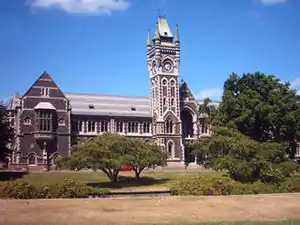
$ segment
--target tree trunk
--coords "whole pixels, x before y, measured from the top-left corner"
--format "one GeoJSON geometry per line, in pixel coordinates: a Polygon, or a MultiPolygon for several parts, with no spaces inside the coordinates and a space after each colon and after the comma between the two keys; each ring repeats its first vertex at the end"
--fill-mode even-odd
{"type": "Polygon", "coordinates": [[[135,173],[135,176],[137,180],[140,180],[140,175],[142,171],[143,171],[145,167],[139,167],[135,168],[135,166],[133,169],[135,173]]]}
{"type": "Polygon", "coordinates": [[[109,178],[111,182],[116,183],[119,181],[119,176],[118,178],[119,170],[107,169],[101,169],[108,177],[109,178]]]}

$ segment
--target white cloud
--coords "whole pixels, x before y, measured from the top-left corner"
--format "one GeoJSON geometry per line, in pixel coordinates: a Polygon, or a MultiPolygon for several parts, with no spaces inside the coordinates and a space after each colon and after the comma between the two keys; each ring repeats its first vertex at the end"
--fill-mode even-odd
{"type": "Polygon", "coordinates": [[[260,0],[261,3],[265,5],[271,5],[283,3],[287,2],[289,0],[260,0]]]}
{"type": "Polygon", "coordinates": [[[68,13],[85,14],[108,14],[112,12],[113,11],[120,11],[125,10],[129,8],[130,4],[128,0],[29,0],[28,3],[31,7],[38,8],[56,8],[64,11],[68,13]]]}
{"type": "Polygon", "coordinates": [[[300,78],[295,78],[294,80],[290,82],[292,88],[299,87],[300,87],[300,78]]]}
{"type": "Polygon", "coordinates": [[[220,99],[223,94],[223,90],[219,88],[208,88],[203,90],[199,93],[195,95],[196,99],[202,99],[207,98],[216,99],[220,99]]]}

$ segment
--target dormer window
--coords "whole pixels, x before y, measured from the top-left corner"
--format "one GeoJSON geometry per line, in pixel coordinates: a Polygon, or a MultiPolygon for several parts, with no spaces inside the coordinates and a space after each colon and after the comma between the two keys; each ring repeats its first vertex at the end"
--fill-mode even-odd
{"type": "Polygon", "coordinates": [[[94,105],[92,104],[90,104],[89,107],[89,109],[94,109],[94,105]]]}

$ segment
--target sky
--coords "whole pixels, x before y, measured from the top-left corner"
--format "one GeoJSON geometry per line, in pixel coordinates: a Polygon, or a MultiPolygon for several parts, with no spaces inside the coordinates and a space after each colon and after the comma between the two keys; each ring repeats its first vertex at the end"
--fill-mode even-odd
{"type": "Polygon", "coordinates": [[[300,0],[294,0],[0,0],[0,74],[1,78],[0,99],[6,99],[16,92],[23,94],[43,72],[47,71],[62,90],[68,92],[142,96],[149,96],[149,77],[146,59],[146,45],[148,28],[153,34],[158,15],[165,15],[174,34],[176,24],[179,25],[181,48],[181,58],[180,77],[186,81],[196,98],[209,98],[220,101],[224,82],[233,71],[239,74],[258,71],[268,74],[272,74],[284,81],[289,81],[294,89],[300,89],[300,0]]]}

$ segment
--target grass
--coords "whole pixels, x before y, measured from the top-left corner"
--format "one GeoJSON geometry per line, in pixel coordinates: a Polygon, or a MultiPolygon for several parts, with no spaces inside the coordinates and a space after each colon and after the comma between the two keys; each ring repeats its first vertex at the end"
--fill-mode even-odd
{"type": "MultiPolygon", "coordinates": [[[[148,172],[142,173],[141,180],[137,181],[134,177],[133,172],[120,172],[120,182],[116,184],[109,181],[109,180],[105,174],[101,172],[89,172],[85,171],[83,172],[45,172],[47,173],[40,172],[25,174],[22,176],[18,173],[13,176],[18,176],[17,179],[28,182],[36,186],[50,184],[54,182],[62,181],[68,177],[70,178],[97,188],[104,188],[109,190],[118,191],[129,191],[154,190],[168,190],[172,185],[181,180],[190,178],[196,176],[200,172],[148,172]]],[[[4,173],[6,173],[2,171],[2,178],[4,173]]],[[[211,173],[205,173],[208,174],[213,174],[211,173]]],[[[8,179],[7,177],[4,179],[8,179]]],[[[0,175],[1,178],[1,172],[0,175]]]]}
{"type": "Polygon", "coordinates": [[[191,225],[202,224],[211,225],[215,224],[224,225],[267,225],[271,224],[280,225],[293,225],[300,224],[300,208],[299,204],[300,200],[300,194],[281,194],[279,195],[232,196],[196,197],[182,197],[144,198],[102,199],[38,200],[0,200],[0,220],[2,225],[38,225],[42,223],[44,225],[94,225],[99,224],[103,225],[110,224],[134,225],[138,224],[145,225],[149,224],[164,225],[170,224],[191,225]],[[236,221],[246,221],[244,222],[234,222],[236,221]]]}

